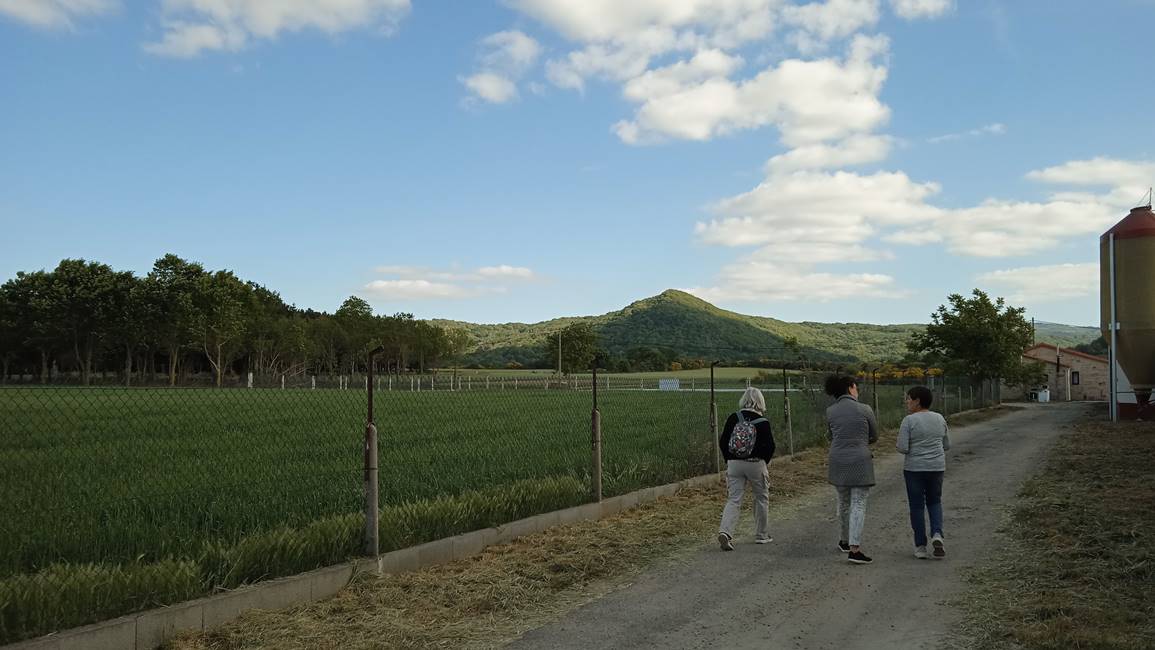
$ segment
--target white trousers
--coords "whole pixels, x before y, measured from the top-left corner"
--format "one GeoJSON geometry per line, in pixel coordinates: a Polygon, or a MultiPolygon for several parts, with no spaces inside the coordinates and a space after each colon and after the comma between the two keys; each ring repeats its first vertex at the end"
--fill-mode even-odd
{"type": "Polygon", "coordinates": [[[836,487],[838,498],[838,516],[840,524],[840,541],[847,541],[852,546],[860,545],[870,487],[836,487]]]}
{"type": "Polygon", "coordinates": [[[765,461],[729,460],[727,464],[727,474],[728,498],[722,514],[720,532],[724,532],[733,537],[740,511],[741,502],[747,483],[751,487],[754,499],[755,539],[767,539],[769,488],[768,466],[765,461]]]}

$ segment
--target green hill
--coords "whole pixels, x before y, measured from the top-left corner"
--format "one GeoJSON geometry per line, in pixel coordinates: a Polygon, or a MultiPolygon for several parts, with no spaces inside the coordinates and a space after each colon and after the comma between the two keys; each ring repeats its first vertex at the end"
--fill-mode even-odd
{"type": "MultiPolygon", "coordinates": [[[[612,354],[624,355],[642,348],[659,349],[678,357],[728,361],[787,358],[796,358],[796,353],[784,351],[784,340],[795,339],[803,356],[812,361],[855,362],[897,361],[906,354],[906,341],[925,326],[920,324],[881,325],[852,323],[787,322],[771,318],[745,315],[722,309],[685,292],[668,290],[658,295],[637,301],[621,310],[598,316],[560,318],[532,324],[516,323],[485,325],[445,320],[432,321],[439,326],[467,329],[477,345],[468,356],[467,362],[481,367],[501,367],[511,362],[532,366],[543,364],[542,343],[547,336],[575,322],[590,322],[599,333],[603,347],[612,354]]],[[[1066,345],[1088,342],[1099,336],[1097,329],[1038,322],[1038,340],[1066,345]]]]}

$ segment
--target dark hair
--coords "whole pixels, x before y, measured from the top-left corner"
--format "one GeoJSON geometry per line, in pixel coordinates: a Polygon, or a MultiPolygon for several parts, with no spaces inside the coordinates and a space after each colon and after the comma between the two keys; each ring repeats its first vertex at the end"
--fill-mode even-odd
{"type": "Polygon", "coordinates": [[[907,391],[907,395],[913,400],[917,400],[922,408],[929,408],[933,401],[933,394],[931,390],[924,386],[915,386],[907,391]]]}
{"type": "Polygon", "coordinates": [[[840,397],[849,393],[850,388],[857,385],[856,378],[846,375],[834,374],[828,376],[825,381],[825,392],[829,395],[836,398],[840,397]]]}

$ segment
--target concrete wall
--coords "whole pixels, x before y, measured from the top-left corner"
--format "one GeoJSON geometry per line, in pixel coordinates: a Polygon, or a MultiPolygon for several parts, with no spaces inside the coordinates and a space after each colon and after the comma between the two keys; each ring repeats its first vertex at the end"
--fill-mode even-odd
{"type": "Polygon", "coordinates": [[[720,483],[719,474],[709,474],[680,482],[646,489],[594,503],[526,518],[500,526],[472,532],[385,554],[376,559],[365,559],[257,584],[214,596],[156,609],[7,646],[4,650],[152,650],[179,633],[208,631],[232,621],[247,611],[257,609],[280,609],[328,598],[345,588],[356,574],[365,572],[398,573],[451,562],[477,554],[487,547],[558,526],[607,517],[644,503],[675,494],[682,489],[720,483]]]}

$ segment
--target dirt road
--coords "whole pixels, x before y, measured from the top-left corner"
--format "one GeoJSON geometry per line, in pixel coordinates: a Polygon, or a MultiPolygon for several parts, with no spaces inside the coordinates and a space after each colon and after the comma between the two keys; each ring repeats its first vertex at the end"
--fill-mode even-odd
{"type": "Polygon", "coordinates": [[[679,561],[652,570],[627,587],[583,607],[554,624],[528,632],[509,648],[699,648],[900,649],[941,647],[959,614],[944,602],[963,590],[962,570],[981,561],[995,542],[992,535],[1023,480],[1030,476],[1050,444],[1088,408],[1082,404],[1037,404],[997,419],[953,431],[943,498],[948,558],[942,561],[914,559],[899,455],[876,460],[877,485],[870,495],[862,549],[876,560],[869,566],[850,565],[834,548],[838,535],[833,488],[820,489],[787,506],[771,507],[771,545],[750,544],[750,517],[745,515],[735,552],[721,553],[714,543],[679,561]]]}

